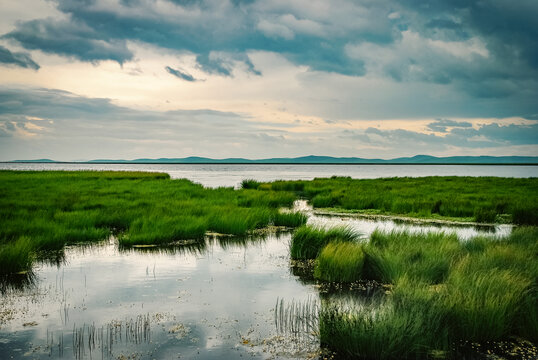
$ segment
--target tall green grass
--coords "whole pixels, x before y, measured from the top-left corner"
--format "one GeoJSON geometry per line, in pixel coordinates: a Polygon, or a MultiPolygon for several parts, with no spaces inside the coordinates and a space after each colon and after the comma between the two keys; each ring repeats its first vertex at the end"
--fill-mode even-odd
{"type": "Polygon", "coordinates": [[[434,306],[424,306],[432,304],[429,298],[425,302],[411,301],[407,299],[396,302],[389,298],[377,299],[370,303],[340,304],[325,304],[320,311],[320,339],[321,345],[337,352],[337,358],[362,359],[427,359],[432,350],[445,349],[448,341],[446,330],[442,328],[443,314],[434,306]]]}
{"type": "Polygon", "coordinates": [[[376,280],[384,283],[393,284],[401,277],[406,276],[415,281],[431,284],[437,284],[442,282],[447,278],[451,264],[461,256],[459,239],[453,234],[435,233],[420,234],[401,231],[385,233],[376,230],[371,234],[370,241],[364,248],[365,255],[364,268],[363,272],[368,279],[376,280]]]}
{"type": "Polygon", "coordinates": [[[538,178],[521,179],[490,177],[439,177],[364,179],[352,179],[348,177],[333,177],[325,179],[315,179],[311,181],[280,181],[259,185],[260,188],[294,192],[298,195],[309,200],[314,207],[404,215],[416,217],[441,218],[489,223],[498,221],[502,222],[509,220],[517,224],[538,225],[538,209],[535,202],[538,197],[538,178]]]}
{"type": "Polygon", "coordinates": [[[365,256],[361,244],[350,242],[329,242],[323,249],[317,258],[314,274],[314,277],[321,280],[332,282],[353,282],[361,279],[364,260],[365,256]]]}
{"type": "Polygon", "coordinates": [[[32,250],[34,249],[31,240],[27,237],[22,237],[13,242],[1,245],[0,246],[0,274],[13,273],[24,271],[28,270],[32,264],[33,256],[32,250]]]}
{"type": "Polygon", "coordinates": [[[304,214],[300,212],[277,212],[273,218],[273,223],[275,226],[298,227],[307,223],[308,217],[304,214]]]}
{"type": "Polygon", "coordinates": [[[290,247],[290,255],[292,259],[298,259],[302,260],[309,259],[315,259],[323,248],[331,241],[345,242],[356,241],[359,236],[355,231],[348,227],[342,227],[332,228],[327,230],[319,227],[303,226],[296,230],[292,236],[290,247]]]}
{"type": "Polygon", "coordinates": [[[91,242],[105,239],[115,233],[123,246],[142,244],[164,244],[186,239],[202,240],[206,231],[237,235],[244,235],[252,230],[274,224],[294,227],[304,223],[307,219],[299,213],[281,214],[278,209],[284,206],[291,206],[296,197],[292,192],[225,188],[210,189],[186,180],[171,180],[167,174],[134,172],[60,171],[28,172],[0,171],[0,250],[3,257],[0,273],[15,272],[30,268],[35,251],[60,249],[67,243],[91,242]],[[22,246],[21,237],[31,245],[22,246]]]}
{"type": "Polygon", "coordinates": [[[326,274],[331,274],[329,279],[321,277],[322,269],[316,269],[319,279],[334,281],[348,281],[350,273],[357,274],[357,270],[362,264],[361,279],[372,279],[392,284],[392,290],[381,301],[365,306],[359,298],[354,306],[344,307],[328,303],[320,314],[321,341],[343,357],[370,359],[405,359],[426,358],[434,352],[455,356],[454,347],[459,341],[482,343],[507,339],[512,335],[536,342],[538,325],[538,227],[524,227],[515,229],[509,237],[501,239],[478,237],[462,243],[452,234],[412,234],[405,232],[375,232],[371,235],[370,242],[361,246],[364,256],[354,262],[350,261],[352,250],[344,251],[343,243],[330,243],[318,257],[317,262],[330,269],[326,274]]]}

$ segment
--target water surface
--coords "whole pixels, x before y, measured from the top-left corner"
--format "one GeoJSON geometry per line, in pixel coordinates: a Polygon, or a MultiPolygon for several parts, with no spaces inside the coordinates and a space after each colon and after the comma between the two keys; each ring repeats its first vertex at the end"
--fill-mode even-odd
{"type": "Polygon", "coordinates": [[[410,177],[439,176],[490,176],[523,178],[528,177],[538,177],[538,166],[476,165],[283,165],[261,164],[237,165],[219,164],[79,164],[30,163],[0,163],[0,169],[23,170],[96,170],[147,171],[168,173],[173,178],[185,178],[209,187],[228,186],[237,186],[245,179],[254,179],[259,181],[290,180],[310,180],[317,177],[348,176],[355,178],[410,177]]]}
{"type": "MultiPolygon", "coordinates": [[[[218,239],[209,236],[203,244],[170,248],[139,248],[122,250],[114,239],[93,245],[68,246],[63,253],[36,267],[31,282],[15,287],[16,283],[4,284],[0,298],[0,353],[3,358],[25,359],[66,358],[84,359],[133,357],[137,359],[170,358],[208,359],[245,357],[259,359],[278,358],[305,359],[319,351],[319,342],[309,327],[300,337],[282,333],[283,322],[275,321],[275,305],[283,299],[279,317],[287,319],[288,304],[319,305],[320,294],[318,285],[302,272],[290,267],[289,248],[291,233],[280,233],[262,237],[239,238],[229,237],[218,239]]],[[[462,240],[476,235],[497,236],[509,234],[511,227],[436,226],[347,217],[314,215],[304,202],[297,202],[295,206],[309,213],[309,223],[326,227],[347,225],[367,237],[374,229],[393,230],[455,232],[462,240]]]]}

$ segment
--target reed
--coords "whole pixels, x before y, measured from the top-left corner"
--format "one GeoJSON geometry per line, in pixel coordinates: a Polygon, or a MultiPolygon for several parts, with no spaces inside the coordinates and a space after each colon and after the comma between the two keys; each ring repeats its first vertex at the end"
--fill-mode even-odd
{"type": "Polygon", "coordinates": [[[517,224],[538,225],[538,210],[535,203],[538,196],[538,178],[521,179],[489,177],[453,177],[390,178],[380,179],[352,179],[348,177],[336,177],[306,181],[279,181],[259,186],[278,191],[294,191],[297,195],[308,199],[315,208],[334,208],[338,210],[382,213],[403,215],[415,217],[442,218],[461,221],[496,222],[510,221],[517,224]]]}
{"type": "Polygon", "coordinates": [[[183,179],[171,180],[167,174],[134,172],[56,171],[0,171],[0,251],[3,257],[11,259],[2,262],[0,273],[8,273],[30,268],[35,251],[62,249],[65,244],[98,241],[106,239],[112,234],[117,235],[122,246],[149,244],[162,245],[184,239],[195,239],[202,240],[206,231],[237,235],[244,235],[254,229],[265,227],[273,223],[294,227],[305,222],[305,218],[299,214],[280,215],[278,211],[280,207],[292,205],[296,197],[293,193],[282,191],[260,191],[249,189],[218,188],[210,189],[183,179]],[[28,240],[18,241],[21,237],[28,240]],[[31,244],[23,246],[22,242],[31,244]]]}
{"type": "Polygon", "coordinates": [[[357,240],[359,236],[354,230],[348,227],[342,227],[332,228],[327,230],[319,227],[305,226],[300,227],[294,232],[290,246],[290,255],[292,259],[315,259],[323,248],[331,241],[348,242],[357,240]]]}
{"type": "Polygon", "coordinates": [[[353,242],[330,242],[325,246],[316,260],[316,264],[314,272],[314,277],[320,280],[331,282],[354,282],[360,280],[362,276],[362,270],[365,256],[361,245],[353,242]]]}
{"type": "MultiPolygon", "coordinates": [[[[525,227],[516,229],[506,238],[490,238],[478,237],[462,243],[453,234],[412,234],[405,232],[375,232],[371,235],[370,242],[361,246],[364,256],[354,262],[345,260],[352,251],[335,251],[344,247],[359,246],[353,243],[330,243],[317,258],[318,264],[339,264],[331,269],[331,280],[343,281],[353,269],[362,265],[361,278],[379,281],[392,284],[391,289],[381,301],[364,305],[362,300],[356,298],[352,306],[329,302],[320,312],[320,329],[322,343],[334,350],[342,357],[370,359],[426,358],[434,353],[455,356],[456,344],[461,342],[484,343],[503,340],[515,335],[535,342],[538,326],[538,227],[525,227]]],[[[314,271],[319,275],[324,273],[321,268],[314,271]]]]}

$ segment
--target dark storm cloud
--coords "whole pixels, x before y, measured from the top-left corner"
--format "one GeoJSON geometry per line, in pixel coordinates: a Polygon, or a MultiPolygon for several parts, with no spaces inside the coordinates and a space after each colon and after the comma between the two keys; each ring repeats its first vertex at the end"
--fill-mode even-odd
{"type": "Polygon", "coordinates": [[[174,69],[168,66],[166,66],[165,69],[167,72],[178,78],[186,81],[193,82],[197,81],[193,76],[189,74],[176,69],[174,69]]]}
{"type": "Polygon", "coordinates": [[[538,14],[538,3],[534,0],[522,0],[515,3],[510,0],[482,1],[450,0],[409,0],[404,2],[408,9],[414,9],[423,15],[423,19],[434,18],[434,23],[449,24],[451,18],[457,18],[459,22],[452,25],[452,30],[465,29],[467,34],[476,34],[485,39],[488,44],[488,49],[498,57],[515,60],[527,64],[534,69],[538,68],[538,27],[536,21],[538,14]]]}
{"type": "Polygon", "coordinates": [[[334,17],[329,13],[310,13],[307,5],[248,1],[172,1],[168,3],[176,13],[166,16],[148,5],[153,2],[132,0],[119,2],[122,7],[99,7],[97,2],[90,0],[81,1],[59,0],[57,4],[59,10],[68,15],[68,20],[42,19],[19,23],[16,29],[3,36],[27,48],[74,57],[84,61],[112,60],[122,63],[132,59],[132,54],[126,46],[126,40],[140,41],[163,47],[196,54],[200,68],[208,72],[228,76],[232,73],[233,65],[230,60],[244,63],[248,71],[259,74],[246,55],[246,51],[257,50],[277,52],[299,65],[308,65],[311,69],[351,75],[364,75],[363,61],[350,59],[345,52],[345,46],[351,39],[387,43],[392,42],[393,30],[387,26],[386,11],[383,7],[373,4],[357,7],[344,1],[337,2],[346,6],[340,11],[332,10],[334,17]],[[350,25],[341,25],[342,21],[350,25]],[[360,22],[361,27],[353,23],[360,22]],[[379,19],[372,19],[374,15],[379,19]]]}
{"type": "Polygon", "coordinates": [[[454,0],[388,0],[368,1],[335,0],[331,2],[311,0],[278,1],[246,0],[122,0],[118,3],[93,0],[56,0],[57,9],[65,15],[63,19],[40,19],[18,23],[15,29],[2,36],[30,50],[35,49],[92,62],[110,59],[121,64],[134,58],[127,42],[147,43],[195,56],[198,68],[209,74],[231,77],[238,66],[252,74],[261,75],[248,56],[249,51],[266,51],[280,54],[295,64],[305,66],[311,70],[354,76],[362,76],[369,73],[399,82],[418,82],[444,85],[470,99],[509,99],[511,107],[523,109],[529,114],[535,114],[538,110],[534,100],[538,95],[538,0],[519,0],[516,6],[512,0],[480,1],[454,0]],[[380,52],[375,54],[363,45],[374,45],[380,52]],[[377,70],[372,70],[369,64],[379,65],[377,70]]]}
{"type": "Polygon", "coordinates": [[[34,62],[29,54],[20,52],[12,52],[6,48],[0,45],[0,64],[4,64],[16,66],[37,70],[41,67],[35,62],[34,62]]]}

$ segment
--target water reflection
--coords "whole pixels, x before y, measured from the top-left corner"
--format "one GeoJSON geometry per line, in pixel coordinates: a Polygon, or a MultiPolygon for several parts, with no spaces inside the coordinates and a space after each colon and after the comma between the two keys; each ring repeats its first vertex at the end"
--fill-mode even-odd
{"type": "MultiPolygon", "coordinates": [[[[266,233],[259,236],[229,237],[213,234],[201,242],[182,243],[173,246],[125,248],[119,246],[113,237],[101,243],[68,246],[62,251],[39,254],[39,261],[33,272],[0,278],[0,355],[17,359],[30,357],[37,359],[64,357],[87,359],[96,357],[111,358],[136,355],[141,358],[195,358],[199,359],[248,357],[257,358],[305,358],[320,350],[316,334],[314,313],[322,304],[338,302],[351,298],[363,301],[383,295],[385,290],[376,283],[360,282],[343,286],[336,284],[318,284],[312,276],[313,263],[290,262],[289,251],[291,232],[266,233]],[[306,336],[285,336],[288,330],[296,334],[306,332],[306,336]],[[300,314],[298,321],[293,314],[300,314]]],[[[463,238],[476,234],[497,236],[508,232],[512,228],[470,227],[455,227],[413,224],[348,217],[320,216],[311,214],[309,223],[322,226],[349,225],[366,236],[377,227],[384,230],[435,231],[455,232],[463,238]]]]}
{"type": "MultiPolygon", "coordinates": [[[[299,346],[287,348],[287,340],[279,338],[274,328],[272,313],[277,296],[300,299],[311,297],[317,298],[317,289],[312,286],[305,286],[289,273],[288,262],[289,233],[262,237],[232,238],[212,237],[203,243],[161,248],[120,248],[112,241],[89,246],[67,246],[60,262],[54,256],[49,262],[44,261],[36,268],[33,285],[2,293],[0,300],[0,353],[7,358],[56,358],[60,356],[85,359],[127,357],[135,354],[141,358],[235,358],[242,356],[265,359],[274,353],[283,358],[303,358],[305,349],[298,355],[299,346]],[[128,329],[136,330],[130,341],[128,329]]],[[[16,282],[6,282],[12,289],[16,282]]]]}
{"type": "Polygon", "coordinates": [[[384,216],[375,216],[351,214],[333,214],[325,213],[321,214],[313,209],[305,200],[297,200],[294,205],[295,211],[302,211],[309,214],[308,225],[319,226],[326,228],[342,226],[349,227],[359,233],[364,240],[368,239],[371,234],[376,230],[385,232],[400,231],[406,231],[412,233],[444,232],[448,234],[455,233],[461,241],[466,241],[476,236],[499,237],[504,237],[510,235],[514,225],[504,224],[487,225],[479,224],[451,223],[435,222],[435,220],[423,219],[408,219],[384,216]]]}

